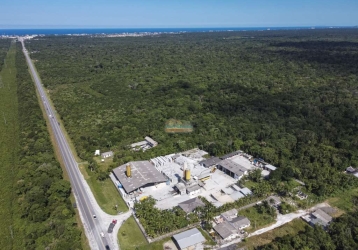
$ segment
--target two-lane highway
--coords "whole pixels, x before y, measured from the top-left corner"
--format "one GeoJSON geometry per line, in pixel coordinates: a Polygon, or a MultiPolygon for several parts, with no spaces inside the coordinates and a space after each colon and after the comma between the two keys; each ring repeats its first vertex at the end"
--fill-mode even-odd
{"type": "Polygon", "coordinates": [[[86,191],[82,179],[77,163],[73,155],[62,131],[59,123],[56,119],[55,113],[46,95],[43,87],[32,62],[25,47],[23,39],[19,38],[23,47],[23,52],[25,56],[39,94],[42,102],[45,108],[46,115],[49,117],[50,124],[58,147],[60,151],[62,159],[67,171],[70,181],[72,189],[76,199],[77,207],[80,213],[81,219],[84,225],[87,238],[88,238],[91,249],[116,249],[119,247],[114,245],[109,239],[106,229],[108,225],[104,225],[99,214],[95,212],[98,212],[91,202],[91,200],[86,191]]]}

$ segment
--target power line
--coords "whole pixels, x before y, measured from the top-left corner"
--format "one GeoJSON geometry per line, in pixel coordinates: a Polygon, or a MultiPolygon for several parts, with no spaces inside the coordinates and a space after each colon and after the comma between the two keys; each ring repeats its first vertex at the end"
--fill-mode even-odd
{"type": "Polygon", "coordinates": [[[3,111],[3,115],[5,126],[7,123],[4,112],[3,111]]]}

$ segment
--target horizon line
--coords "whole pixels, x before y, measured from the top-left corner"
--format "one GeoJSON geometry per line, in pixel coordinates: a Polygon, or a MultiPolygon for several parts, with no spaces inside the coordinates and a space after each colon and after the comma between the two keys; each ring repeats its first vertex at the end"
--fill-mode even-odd
{"type": "Polygon", "coordinates": [[[49,26],[43,25],[42,27],[40,26],[33,26],[31,25],[20,27],[20,25],[16,27],[1,27],[1,24],[0,26],[0,30],[9,29],[196,29],[200,28],[211,29],[209,28],[216,29],[220,29],[226,28],[224,29],[235,28],[233,29],[242,28],[298,28],[327,27],[358,27],[358,25],[305,25],[299,26],[301,25],[293,26],[220,26],[214,27],[206,26],[184,27],[186,26],[180,27],[122,27],[112,26],[114,27],[106,26],[71,26],[73,25],[65,26],[58,26],[60,25],[49,26]]]}

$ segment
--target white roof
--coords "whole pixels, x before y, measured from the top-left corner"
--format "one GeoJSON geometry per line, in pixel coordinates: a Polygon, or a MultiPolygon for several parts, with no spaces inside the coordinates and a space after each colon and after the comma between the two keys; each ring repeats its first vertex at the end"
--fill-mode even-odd
{"type": "Polygon", "coordinates": [[[175,235],[173,237],[178,244],[181,249],[182,249],[201,243],[205,241],[205,239],[198,229],[196,228],[192,228],[194,229],[191,229],[175,235]]]}
{"type": "Polygon", "coordinates": [[[276,167],[272,165],[268,164],[264,166],[269,169],[274,171],[275,169],[276,171],[276,167]]]}
{"type": "Polygon", "coordinates": [[[233,188],[237,191],[240,191],[242,189],[240,187],[235,184],[231,186],[233,187],[231,188],[233,188]]]}
{"type": "Polygon", "coordinates": [[[235,192],[230,195],[230,196],[233,200],[237,200],[241,198],[246,197],[240,192],[235,192]]]}
{"type": "Polygon", "coordinates": [[[245,196],[250,195],[252,194],[251,190],[246,187],[244,188],[243,188],[239,191],[245,195],[245,196]]]}

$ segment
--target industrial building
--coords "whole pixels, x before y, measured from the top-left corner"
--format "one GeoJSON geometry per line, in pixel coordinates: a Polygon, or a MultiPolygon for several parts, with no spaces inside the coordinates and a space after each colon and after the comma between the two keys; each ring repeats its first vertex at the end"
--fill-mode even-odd
{"type": "Polygon", "coordinates": [[[210,158],[199,162],[200,166],[201,164],[202,166],[207,168],[215,166],[221,161],[223,160],[218,157],[212,157],[210,158]]]}
{"type": "Polygon", "coordinates": [[[175,235],[173,235],[173,239],[175,243],[179,250],[192,250],[196,249],[199,245],[206,241],[204,237],[197,228],[192,228],[194,229],[191,229],[175,235]]]}
{"type": "Polygon", "coordinates": [[[234,162],[234,161],[227,159],[221,161],[217,164],[217,168],[227,174],[231,177],[235,179],[241,179],[244,175],[248,173],[248,169],[239,164],[234,162]]]}
{"type": "Polygon", "coordinates": [[[155,168],[153,164],[148,161],[137,161],[135,162],[130,162],[126,164],[120,166],[114,169],[113,172],[115,176],[118,180],[126,192],[128,194],[134,191],[144,187],[163,184],[167,181],[167,177],[166,177],[155,168]]]}
{"type": "Polygon", "coordinates": [[[111,178],[128,204],[132,204],[151,195],[157,201],[155,206],[161,209],[170,209],[199,195],[205,198],[217,208],[227,203],[235,201],[251,194],[250,190],[246,188],[241,188],[236,185],[237,181],[250,170],[258,168],[262,168],[261,162],[256,161],[257,167],[252,157],[239,150],[225,156],[223,160],[217,157],[206,159],[203,157],[208,153],[198,148],[179,153],[156,157],[148,161],[130,162],[114,169],[113,174],[111,178]]]}

